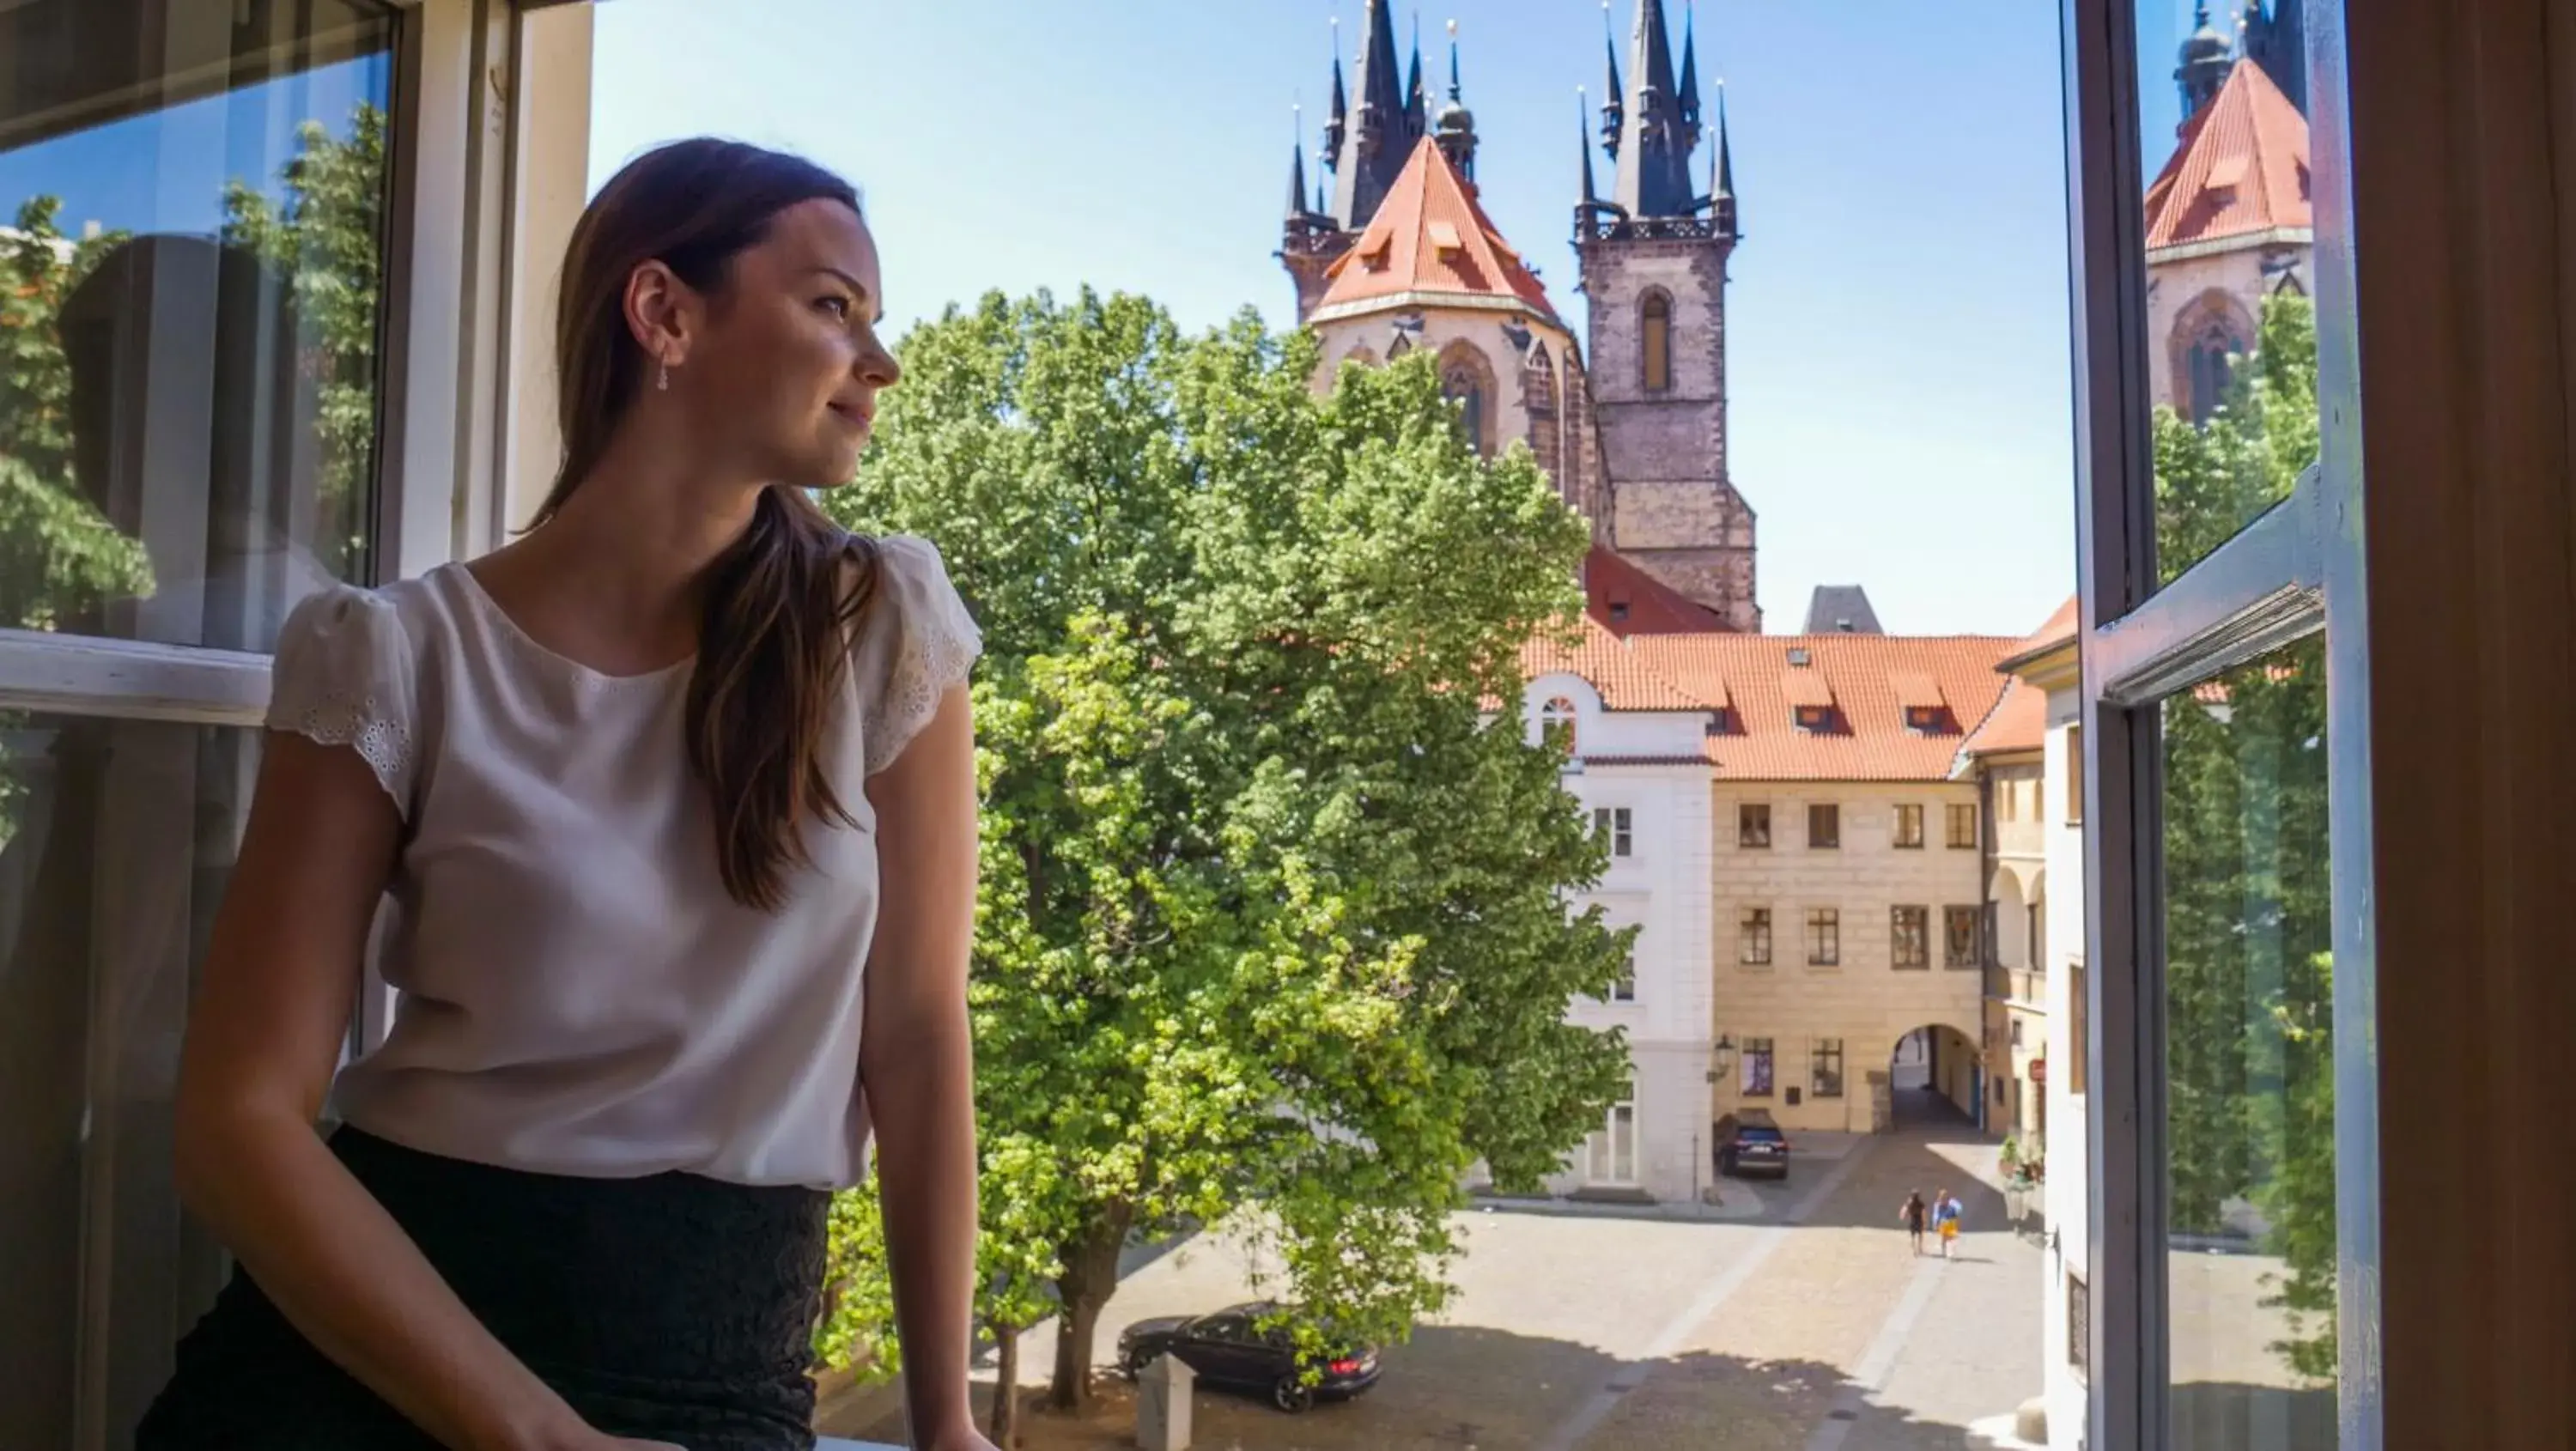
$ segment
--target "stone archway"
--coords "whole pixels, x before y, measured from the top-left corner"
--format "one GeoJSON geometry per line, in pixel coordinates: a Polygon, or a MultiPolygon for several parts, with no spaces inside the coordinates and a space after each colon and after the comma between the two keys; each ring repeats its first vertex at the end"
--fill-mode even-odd
{"type": "Polygon", "coordinates": [[[1980,1106],[1986,1080],[1985,1058],[1976,1031],[1956,1023],[1932,1020],[1899,1034],[1889,1049],[1886,1074],[1873,1084],[1872,1128],[1879,1132],[1913,1124],[1944,1123],[1963,1128],[1980,1125],[1980,1106]]]}

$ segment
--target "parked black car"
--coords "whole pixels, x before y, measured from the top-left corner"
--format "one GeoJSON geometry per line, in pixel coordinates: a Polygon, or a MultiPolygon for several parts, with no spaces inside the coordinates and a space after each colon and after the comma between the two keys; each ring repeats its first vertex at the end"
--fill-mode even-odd
{"type": "Polygon", "coordinates": [[[1373,1386],[1381,1371],[1375,1347],[1353,1347],[1324,1359],[1300,1362],[1291,1333],[1284,1326],[1263,1330],[1262,1323],[1276,1319],[1280,1308],[1269,1302],[1253,1302],[1194,1317],[1165,1317],[1135,1322],[1120,1335],[1118,1349],[1120,1368],[1132,1378],[1166,1352],[1191,1367],[1199,1379],[1212,1385],[1260,1393],[1281,1411],[1296,1413],[1309,1409],[1318,1399],[1347,1399],[1373,1386]],[[1303,1372],[1310,1367],[1317,1375],[1311,1382],[1303,1372]]]}
{"type": "Polygon", "coordinates": [[[1741,1177],[1753,1173],[1770,1174],[1785,1180],[1790,1168],[1791,1145],[1767,1109],[1748,1108],[1721,1117],[1713,1127],[1712,1142],[1718,1174],[1741,1177]]]}

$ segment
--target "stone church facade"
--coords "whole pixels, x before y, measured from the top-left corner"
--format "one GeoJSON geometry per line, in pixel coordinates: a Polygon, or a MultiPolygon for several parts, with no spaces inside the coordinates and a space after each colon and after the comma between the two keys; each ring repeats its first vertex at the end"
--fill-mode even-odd
{"type": "Polygon", "coordinates": [[[1734,487],[1727,464],[1726,315],[1727,263],[1740,236],[1721,96],[1705,187],[1693,180],[1691,161],[1704,137],[1694,38],[1685,32],[1677,66],[1662,0],[1638,0],[1623,80],[1618,47],[1610,46],[1598,142],[1586,123],[1573,236],[1588,321],[1579,341],[1530,267],[1477,203],[1475,119],[1462,100],[1454,35],[1445,100],[1432,101],[1418,47],[1400,70],[1388,0],[1367,0],[1353,85],[1336,57],[1320,177],[1310,193],[1302,140],[1295,153],[1280,257],[1295,285],[1299,320],[1322,342],[1321,388],[1345,362],[1374,363],[1428,347],[1477,447],[1488,453],[1525,441],[1568,502],[1591,522],[1595,546],[1585,579],[1593,616],[1616,634],[1762,629],[1755,593],[1755,514],[1734,487]],[[1596,148],[1613,163],[1610,194],[1597,192],[1596,148]]]}

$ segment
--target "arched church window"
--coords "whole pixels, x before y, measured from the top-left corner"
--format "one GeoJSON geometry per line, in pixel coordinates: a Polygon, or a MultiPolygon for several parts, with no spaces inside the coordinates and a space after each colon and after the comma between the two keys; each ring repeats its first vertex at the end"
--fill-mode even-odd
{"type": "Polygon", "coordinates": [[[2243,352],[2241,345],[2221,326],[2213,325],[2194,339],[2187,352],[2187,381],[2189,412],[2194,424],[2205,424],[2224,400],[2232,379],[2234,357],[2243,352]]]}
{"type": "Polygon", "coordinates": [[[1648,392],[1664,392],[1671,387],[1671,300],[1660,291],[1646,295],[1641,306],[1641,324],[1640,331],[1643,365],[1642,386],[1648,392]]]}
{"type": "Polygon", "coordinates": [[[1486,407],[1485,389],[1480,378],[1472,369],[1454,365],[1443,375],[1443,394],[1458,404],[1461,428],[1470,445],[1481,455],[1487,452],[1485,421],[1486,407]]]}

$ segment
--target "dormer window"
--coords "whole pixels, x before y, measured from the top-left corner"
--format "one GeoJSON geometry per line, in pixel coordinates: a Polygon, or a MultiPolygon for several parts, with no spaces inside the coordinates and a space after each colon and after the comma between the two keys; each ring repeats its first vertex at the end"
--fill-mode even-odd
{"type": "Polygon", "coordinates": [[[1811,664],[1811,652],[1803,647],[1792,647],[1786,653],[1789,666],[1803,668],[1811,664]]]}
{"type": "Polygon", "coordinates": [[[1833,710],[1831,706],[1817,705],[1801,705],[1794,708],[1794,723],[1799,730],[1814,733],[1830,730],[1833,720],[1833,710]]]}
{"type": "Polygon", "coordinates": [[[1909,729],[1921,733],[1936,733],[1941,727],[1942,710],[1938,707],[1916,705],[1907,707],[1905,712],[1906,724],[1909,729]]]}

